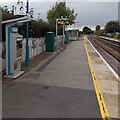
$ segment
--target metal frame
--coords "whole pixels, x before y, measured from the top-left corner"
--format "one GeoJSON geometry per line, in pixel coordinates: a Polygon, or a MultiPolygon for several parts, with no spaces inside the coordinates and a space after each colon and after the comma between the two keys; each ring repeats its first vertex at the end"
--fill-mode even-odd
{"type": "MultiPolygon", "coordinates": [[[[60,20],[68,20],[67,15],[66,18],[63,18],[61,15],[61,18],[57,19],[56,20],[56,39],[57,41],[56,40],[57,44],[58,47],[58,42],[57,38],[58,32],[58,23],[57,25],[59,19],[60,20]]],[[[63,45],[65,42],[65,24],[63,24],[63,45]]]]}
{"type": "Polygon", "coordinates": [[[28,42],[29,44],[28,37],[28,22],[34,20],[28,17],[21,17],[23,18],[19,18],[10,20],[3,21],[2,24],[6,24],[5,25],[6,32],[5,30],[6,34],[6,53],[7,51],[6,58],[6,71],[7,75],[12,76],[14,76],[14,73],[11,73],[10,68],[11,60],[10,62],[11,59],[10,51],[11,52],[10,46],[11,42],[10,38],[11,28],[14,26],[20,26],[24,23],[26,23],[26,54],[27,52],[26,57],[26,62],[28,67],[29,63],[29,46],[28,42]]]}

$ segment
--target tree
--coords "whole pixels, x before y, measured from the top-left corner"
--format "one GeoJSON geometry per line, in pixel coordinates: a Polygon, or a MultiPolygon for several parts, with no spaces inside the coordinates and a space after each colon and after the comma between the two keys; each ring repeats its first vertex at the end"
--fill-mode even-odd
{"type": "Polygon", "coordinates": [[[85,34],[89,34],[94,32],[89,28],[90,27],[85,26],[83,29],[83,33],[85,34]]]}
{"type": "Polygon", "coordinates": [[[5,7],[3,8],[0,7],[0,9],[2,12],[2,21],[13,19],[23,17],[25,16],[21,15],[23,16],[19,15],[16,15],[16,17],[13,13],[15,12],[13,11],[14,9],[12,5],[12,11],[9,11],[7,8],[7,6],[3,6],[5,7]]]}
{"type": "Polygon", "coordinates": [[[8,8],[6,4],[4,7],[5,12],[6,11],[8,11],[8,8]]]}
{"type": "MultiPolygon", "coordinates": [[[[47,32],[51,31],[49,29],[49,24],[48,23],[43,21],[44,20],[39,19],[38,21],[33,21],[29,23],[29,38],[32,38],[30,37],[35,38],[45,37],[46,33],[47,32]]],[[[26,35],[26,25],[24,24],[23,26],[19,27],[19,32],[25,39],[26,35]]]]}
{"type": "Polygon", "coordinates": [[[40,19],[40,20],[32,22],[30,25],[30,32],[31,30],[30,34],[31,32],[30,36],[35,38],[36,36],[36,38],[43,37],[46,35],[46,32],[49,32],[49,27],[48,23],[43,21],[43,20],[40,19]]]}
{"type": "Polygon", "coordinates": [[[120,32],[120,31],[119,27],[120,29],[119,22],[117,21],[111,21],[107,22],[107,24],[105,25],[105,29],[107,33],[109,33],[120,32]]]}
{"type": "MultiPolygon", "coordinates": [[[[29,25],[29,37],[32,37],[37,38],[45,36],[46,32],[50,31],[49,26],[49,24],[48,23],[43,21],[44,20],[39,19],[38,21],[30,22],[29,25]]],[[[12,12],[11,14],[6,8],[5,10],[2,8],[0,8],[0,9],[2,12],[2,21],[9,20],[9,19],[13,19],[21,17],[22,17],[24,16],[20,16],[18,15],[19,16],[14,16],[12,12]]],[[[19,32],[22,36],[23,34],[24,39],[26,36],[26,26],[24,23],[24,25],[19,27],[19,32]]],[[[31,17],[33,17],[33,12],[34,12],[32,7],[31,10],[31,17]]],[[[4,30],[4,27],[3,28],[4,30]]]]}
{"type": "Polygon", "coordinates": [[[95,33],[99,36],[104,36],[105,34],[105,29],[101,29],[97,32],[95,33]]]}
{"type": "Polygon", "coordinates": [[[69,23],[72,24],[73,24],[75,19],[76,19],[77,15],[77,13],[76,15],[74,9],[71,10],[70,8],[66,6],[66,2],[56,2],[56,4],[47,12],[47,16],[48,22],[51,26],[53,29],[52,30],[56,29],[55,28],[55,23],[57,18],[61,18],[62,15],[65,19],[66,15],[69,19],[69,23]]]}
{"type": "Polygon", "coordinates": [[[101,27],[99,26],[101,25],[97,25],[96,27],[96,31],[99,31],[101,27]]]}
{"type": "Polygon", "coordinates": [[[4,8],[6,9],[4,9],[0,7],[0,9],[2,12],[2,21],[12,19],[16,17],[11,13],[8,11],[7,7],[4,8]]]}

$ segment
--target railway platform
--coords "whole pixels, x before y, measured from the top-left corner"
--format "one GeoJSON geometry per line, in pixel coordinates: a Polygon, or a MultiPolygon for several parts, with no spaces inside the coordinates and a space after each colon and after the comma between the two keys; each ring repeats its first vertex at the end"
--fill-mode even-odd
{"type": "Polygon", "coordinates": [[[112,38],[103,36],[100,36],[100,38],[103,38],[108,40],[115,41],[119,42],[120,40],[116,38],[112,38]]]}
{"type": "Polygon", "coordinates": [[[15,80],[13,84],[9,87],[3,88],[3,118],[79,118],[83,119],[84,118],[88,118],[92,120],[102,120],[102,118],[106,118],[106,120],[109,120],[109,118],[118,118],[118,98],[119,94],[118,89],[118,85],[119,83],[117,79],[113,74],[110,69],[98,54],[88,40],[86,36],[78,41],[74,41],[70,44],[67,47],[61,54],[53,56],[53,59],[48,59],[51,61],[45,61],[44,63],[40,64],[34,69],[15,80]]]}
{"type": "Polygon", "coordinates": [[[94,70],[96,79],[97,79],[101,93],[102,93],[106,106],[106,108],[109,114],[110,118],[120,118],[119,113],[120,106],[119,102],[120,96],[120,91],[119,87],[120,85],[120,81],[119,83],[120,79],[118,75],[117,75],[109,65],[110,64],[107,64],[103,57],[99,54],[94,47],[87,38],[86,36],[85,41],[85,43],[87,48],[88,54],[90,58],[90,60],[92,67],[94,70]]]}

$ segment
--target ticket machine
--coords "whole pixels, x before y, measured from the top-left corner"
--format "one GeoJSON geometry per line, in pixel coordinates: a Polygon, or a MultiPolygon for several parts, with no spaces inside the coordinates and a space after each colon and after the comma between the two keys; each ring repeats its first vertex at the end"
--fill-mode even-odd
{"type": "Polygon", "coordinates": [[[15,78],[21,74],[25,72],[21,71],[21,67],[22,51],[22,46],[23,36],[19,34],[18,33],[18,26],[11,26],[9,27],[8,28],[8,32],[6,44],[6,67],[7,67],[6,71],[6,75],[11,77],[14,78],[15,78]]]}

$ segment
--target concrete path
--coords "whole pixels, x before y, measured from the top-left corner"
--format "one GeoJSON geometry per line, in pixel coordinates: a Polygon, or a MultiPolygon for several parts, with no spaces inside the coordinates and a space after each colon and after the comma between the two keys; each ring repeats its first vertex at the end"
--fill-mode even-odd
{"type": "Polygon", "coordinates": [[[82,41],[75,41],[68,45],[66,50],[62,53],[47,66],[43,71],[39,72],[40,69],[39,66],[34,70],[20,78],[16,80],[16,82],[7,88],[3,88],[3,117],[6,118],[61,118],[96,118],[96,120],[97,120],[102,117],[101,116],[97,99],[95,92],[91,75],[88,64],[84,46],[84,41],[80,40],[82,41]]]}

